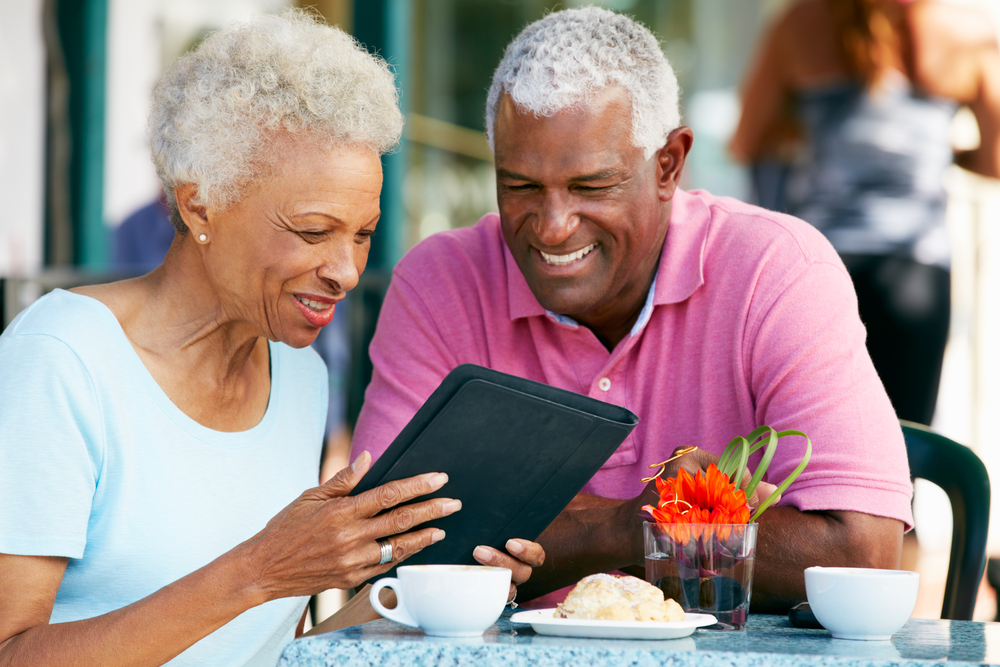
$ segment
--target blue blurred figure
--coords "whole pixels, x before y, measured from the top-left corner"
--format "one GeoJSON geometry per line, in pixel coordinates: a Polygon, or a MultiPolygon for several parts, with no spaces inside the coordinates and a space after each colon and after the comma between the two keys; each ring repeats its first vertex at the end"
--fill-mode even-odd
{"type": "Polygon", "coordinates": [[[115,268],[125,271],[145,274],[161,264],[174,238],[175,230],[169,219],[168,207],[163,193],[157,199],[135,211],[125,218],[114,233],[114,246],[112,255],[115,268]]]}

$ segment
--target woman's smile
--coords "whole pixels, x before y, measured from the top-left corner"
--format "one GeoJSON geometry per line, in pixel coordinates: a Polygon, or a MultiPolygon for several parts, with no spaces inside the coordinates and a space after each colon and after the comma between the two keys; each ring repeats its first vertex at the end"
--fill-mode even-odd
{"type": "Polygon", "coordinates": [[[325,298],[313,295],[305,295],[295,294],[294,297],[296,304],[308,322],[315,327],[323,327],[331,322],[335,311],[335,301],[325,298]]]}

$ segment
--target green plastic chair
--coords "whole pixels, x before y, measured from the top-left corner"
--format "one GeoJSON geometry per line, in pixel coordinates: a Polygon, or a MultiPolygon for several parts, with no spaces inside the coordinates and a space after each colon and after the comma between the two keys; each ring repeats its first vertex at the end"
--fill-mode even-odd
{"type": "Polygon", "coordinates": [[[941,619],[972,620],[978,590],[986,564],[986,546],[990,508],[990,487],[988,473],[983,463],[971,449],[934,432],[922,425],[901,420],[911,474],[915,477],[928,480],[943,489],[951,502],[953,517],[953,531],[949,563],[941,619]]]}

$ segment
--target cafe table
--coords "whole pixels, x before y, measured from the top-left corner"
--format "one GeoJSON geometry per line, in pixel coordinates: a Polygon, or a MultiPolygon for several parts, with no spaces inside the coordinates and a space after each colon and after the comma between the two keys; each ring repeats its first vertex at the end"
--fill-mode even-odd
{"type": "Polygon", "coordinates": [[[529,625],[511,624],[509,609],[481,638],[457,639],[427,637],[420,631],[383,619],[329,633],[299,639],[286,646],[278,667],[374,666],[385,667],[475,666],[592,667],[607,665],[627,665],[631,667],[711,667],[818,666],[857,667],[924,667],[935,664],[962,665],[1000,664],[1000,623],[912,619],[888,641],[855,641],[834,639],[827,631],[795,628],[784,616],[751,614],[744,631],[697,630],[691,636],[668,641],[563,638],[536,634],[529,625]]]}

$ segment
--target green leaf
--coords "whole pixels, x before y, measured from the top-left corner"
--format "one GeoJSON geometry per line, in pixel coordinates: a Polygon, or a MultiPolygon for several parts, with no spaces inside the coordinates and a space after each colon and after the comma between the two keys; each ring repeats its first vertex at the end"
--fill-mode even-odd
{"type": "Polygon", "coordinates": [[[745,451],[745,456],[749,457],[748,450],[748,444],[745,438],[738,436],[733,438],[724,450],[717,465],[720,471],[727,475],[731,482],[733,481],[733,475],[736,470],[742,470],[739,461],[744,458],[745,451]]]}
{"type": "Polygon", "coordinates": [[[751,497],[762,479],[773,457],[777,447],[778,436],[773,428],[765,425],[752,432],[747,438],[751,442],[750,454],[765,446],[765,452],[745,491],[747,498],[751,497]]]}
{"type": "MultiPolygon", "coordinates": [[[[801,431],[793,430],[789,430],[776,433],[775,443],[780,438],[791,436],[800,436],[806,439],[806,451],[799,465],[789,474],[787,478],[778,485],[776,491],[763,503],[759,506],[751,517],[750,522],[755,521],[769,507],[775,502],[779,495],[783,493],[794,481],[806,467],[811,457],[811,443],[807,435],[801,431]]],[[[763,458],[760,467],[759,465],[757,473],[766,468],[763,458]]],[[[768,458],[768,465],[771,460],[768,458]]]]}

